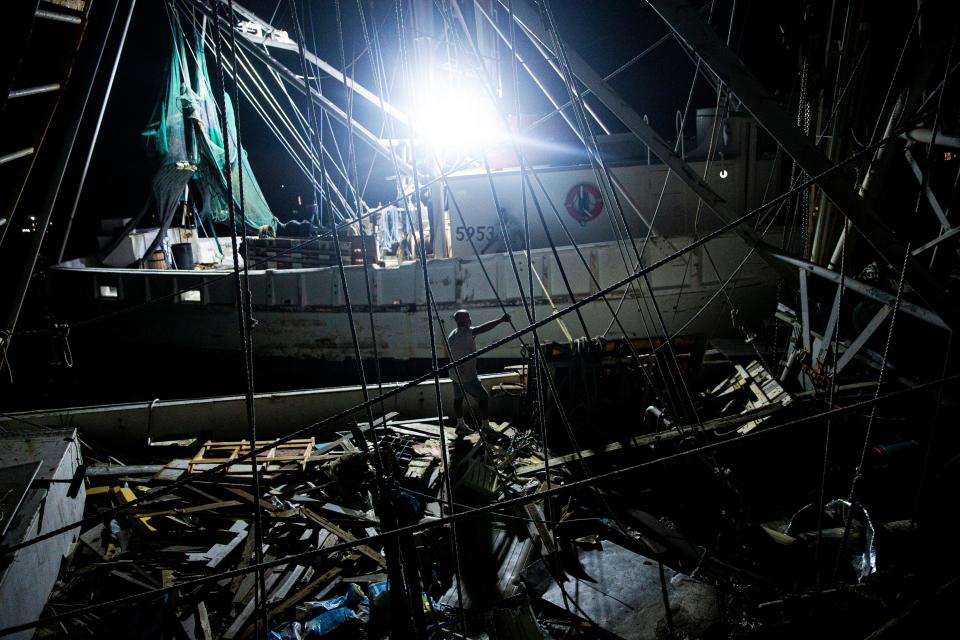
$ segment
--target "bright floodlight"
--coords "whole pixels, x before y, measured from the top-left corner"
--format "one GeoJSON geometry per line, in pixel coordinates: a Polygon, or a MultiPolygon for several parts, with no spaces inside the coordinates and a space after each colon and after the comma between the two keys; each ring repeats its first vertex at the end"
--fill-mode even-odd
{"type": "Polygon", "coordinates": [[[462,87],[443,91],[435,91],[432,99],[421,105],[416,115],[417,126],[426,140],[433,145],[438,155],[446,152],[461,153],[503,142],[507,136],[500,116],[486,94],[478,89],[462,87]]]}

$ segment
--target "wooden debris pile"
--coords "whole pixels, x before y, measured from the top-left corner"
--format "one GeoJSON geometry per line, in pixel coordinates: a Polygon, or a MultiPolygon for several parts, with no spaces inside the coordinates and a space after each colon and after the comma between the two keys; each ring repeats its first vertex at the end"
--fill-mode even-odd
{"type": "MultiPolygon", "coordinates": [[[[91,605],[248,567],[255,562],[254,504],[259,505],[263,524],[263,560],[268,563],[379,533],[376,474],[373,464],[373,432],[365,422],[320,442],[310,438],[278,443],[256,458],[261,495],[253,495],[251,461],[238,459],[251,450],[249,441],[207,442],[187,455],[161,464],[94,464],[87,468],[87,515],[105,514],[100,523],[84,531],[65,565],[43,616],[73,611],[91,605]],[[230,465],[214,474],[208,472],[221,463],[230,465]]],[[[347,637],[361,637],[361,632],[390,629],[386,611],[377,612],[375,595],[385,590],[388,570],[383,545],[371,543],[329,553],[308,554],[262,571],[270,629],[281,629],[279,637],[295,637],[291,624],[307,625],[334,602],[351,599],[354,613],[334,625],[350,630],[347,637]]],[[[254,595],[256,573],[251,571],[194,584],[104,615],[91,612],[40,629],[37,637],[118,637],[135,624],[145,636],[230,640],[254,637],[258,618],[254,595]]],[[[393,475],[402,491],[420,508],[413,520],[445,516],[439,424],[426,421],[398,421],[389,413],[376,424],[377,446],[394,454],[393,475]]],[[[457,438],[452,428],[444,428],[448,449],[485,450],[488,467],[452,462],[456,486],[496,495],[516,466],[540,463],[529,443],[505,423],[481,440],[479,435],[457,438]]],[[[437,602],[450,588],[454,568],[449,561],[449,529],[438,528],[416,538],[417,551],[421,558],[434,558],[432,570],[424,572],[424,601],[433,625],[454,620],[452,609],[437,602]]]]}

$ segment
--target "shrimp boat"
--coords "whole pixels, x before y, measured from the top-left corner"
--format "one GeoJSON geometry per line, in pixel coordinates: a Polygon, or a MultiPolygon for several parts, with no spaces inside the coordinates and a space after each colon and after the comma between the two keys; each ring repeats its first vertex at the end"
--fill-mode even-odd
{"type": "MultiPolygon", "coordinates": [[[[138,214],[102,221],[101,251],[97,255],[65,260],[49,269],[49,287],[58,320],[72,326],[71,340],[187,349],[197,353],[236,352],[238,337],[231,239],[245,245],[256,358],[338,365],[355,357],[347,305],[351,306],[361,357],[404,366],[431,360],[428,299],[438,335],[450,332],[454,310],[467,307],[477,323],[509,312],[517,329],[529,326],[528,299],[538,320],[592,296],[589,302],[539,328],[540,341],[567,342],[583,337],[640,338],[742,336],[743,328],[730,317],[769,317],[775,305],[776,271],[733,230],[667,260],[682,248],[720,227],[726,220],[701,204],[691,182],[710,190],[725,211],[746,212],[778,194],[780,167],[774,144],[751,118],[729,104],[694,111],[696,139],[680,134],[664,158],[662,139],[638,138],[635,130],[597,134],[572,126],[561,144],[536,128],[487,143],[481,152],[431,148],[427,125],[467,118],[475,136],[499,115],[476,110],[483,93],[464,104],[463,55],[455,84],[460,101],[417,117],[391,105],[382,88],[374,92],[237,3],[220,7],[183,1],[169,5],[174,47],[166,78],[167,91],[146,134],[160,163],[150,203],[138,214]],[[273,217],[253,173],[233,125],[234,104],[212,89],[210,64],[237,81],[246,99],[244,110],[258,112],[272,128],[289,124],[289,154],[321,193],[312,232],[288,239],[273,217]],[[309,119],[316,110],[372,159],[393,169],[398,197],[386,206],[364,203],[349,167],[309,140],[309,119]],[[363,103],[396,133],[384,140],[329,96],[337,94],[363,103]],[[231,196],[245,219],[224,233],[231,196]],[[597,296],[645,265],[658,264],[649,274],[597,296]],[[226,176],[243,184],[243,197],[229,195],[226,176]],[[285,54],[291,67],[299,60],[312,71],[299,75],[282,63],[285,54]],[[338,88],[339,94],[309,79],[312,72],[338,88]],[[279,106],[286,97],[289,116],[281,118],[279,106]],[[256,93],[273,79],[276,91],[256,93]],[[427,255],[425,287],[420,245],[427,255]],[[338,242],[333,239],[331,224],[338,224],[338,242]]],[[[474,5],[475,30],[460,22],[480,46],[509,55],[509,42],[482,8],[499,8],[494,2],[474,5]]],[[[482,354],[487,370],[521,358],[521,338],[482,354]]],[[[598,95],[611,90],[577,57],[579,82],[598,95]]],[[[537,28],[517,11],[518,31],[550,50],[537,28]]],[[[452,77],[448,64],[421,86],[435,86],[452,77]]],[[[639,116],[623,103],[619,118],[633,124],[639,116]]],[[[519,133],[527,116],[500,119],[519,133]]],[[[457,123],[437,134],[447,144],[456,137],[457,123]]],[[[757,230],[767,241],[780,236],[777,226],[757,230]]],[[[560,108],[555,118],[573,124],[569,109],[560,108]]],[[[419,64],[430,63],[430,52],[414,51],[419,64]]],[[[482,74],[474,68],[470,77],[476,87],[482,74]]]]}

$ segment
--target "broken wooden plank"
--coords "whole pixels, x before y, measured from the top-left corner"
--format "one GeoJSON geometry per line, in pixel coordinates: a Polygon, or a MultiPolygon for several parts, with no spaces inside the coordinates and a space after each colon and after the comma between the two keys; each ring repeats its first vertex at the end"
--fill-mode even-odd
{"type": "Polygon", "coordinates": [[[208,614],[204,602],[200,601],[192,610],[189,616],[181,621],[181,626],[189,640],[213,640],[213,636],[208,614]]]}
{"type": "Polygon", "coordinates": [[[237,520],[228,531],[235,534],[229,542],[216,544],[207,551],[203,553],[188,553],[188,561],[207,561],[206,567],[215,569],[232,552],[245,540],[249,532],[245,521],[237,520]]]}
{"type": "MultiPolygon", "coordinates": [[[[620,442],[611,443],[603,447],[584,450],[580,452],[561,456],[551,457],[549,461],[550,467],[564,466],[581,458],[589,458],[621,450],[647,446],[658,443],[671,441],[681,436],[685,436],[699,431],[699,427],[687,426],[669,431],[665,431],[658,433],[632,437],[627,445],[620,442]]],[[[710,420],[703,422],[703,431],[710,431],[725,427],[738,426],[772,414],[781,409],[783,405],[776,403],[750,410],[741,414],[710,420]]],[[[518,476],[530,475],[545,470],[545,466],[542,462],[518,467],[516,472],[518,476]]]]}
{"type": "Polygon", "coordinates": [[[190,463],[189,459],[175,459],[167,463],[162,470],[153,476],[152,480],[161,481],[167,481],[171,482],[176,480],[186,473],[190,463]]]}
{"type": "Polygon", "coordinates": [[[386,573],[373,573],[364,575],[343,578],[341,582],[348,583],[366,583],[383,582],[387,581],[388,577],[386,573]]]}
{"type": "Polygon", "coordinates": [[[530,530],[531,536],[535,541],[538,540],[543,549],[544,555],[555,553],[557,549],[550,531],[546,524],[543,510],[537,504],[529,503],[523,506],[531,521],[527,522],[530,530]]]}
{"type": "Polygon", "coordinates": [[[423,481],[428,472],[436,462],[436,458],[431,455],[427,455],[412,459],[408,465],[407,469],[404,475],[405,478],[413,480],[419,480],[423,481]]]}
{"type": "MultiPolygon", "coordinates": [[[[226,640],[232,640],[240,635],[241,631],[247,626],[250,617],[253,613],[256,606],[257,602],[255,597],[250,597],[243,609],[237,616],[223,634],[222,638],[226,640]]],[[[264,587],[265,591],[269,591],[281,576],[286,567],[275,567],[268,570],[264,578],[264,587]]]]}
{"type": "MultiPolygon", "coordinates": [[[[352,542],[356,540],[354,536],[318,514],[306,507],[301,507],[301,513],[306,517],[322,527],[345,542],[352,542]]],[[[386,567],[386,560],[381,554],[365,544],[357,547],[357,551],[375,561],[379,566],[386,567]]]]}
{"type": "MultiPolygon", "coordinates": [[[[279,443],[275,440],[256,441],[257,448],[270,447],[257,456],[257,468],[261,473],[268,474],[281,472],[303,470],[314,449],[315,438],[291,440],[279,443]]],[[[200,473],[222,464],[226,464],[225,473],[229,475],[251,475],[253,469],[252,462],[229,463],[253,451],[249,440],[238,441],[208,441],[190,461],[188,468],[189,473],[200,473]]]]}
{"type": "MultiPolygon", "coordinates": [[[[234,487],[224,487],[230,492],[244,500],[248,503],[253,504],[255,500],[254,496],[248,492],[234,487]]],[[[273,512],[277,511],[276,505],[262,498],[260,498],[255,501],[263,508],[272,513],[273,512]]]]}
{"type": "Polygon", "coordinates": [[[157,587],[136,578],[128,573],[114,568],[109,574],[110,575],[121,579],[146,591],[152,590],[157,587]]]}
{"type": "MultiPolygon", "coordinates": [[[[268,587],[267,606],[282,600],[297,582],[307,569],[307,567],[300,565],[296,565],[286,572],[271,591],[268,587]]],[[[248,624],[240,637],[247,638],[255,631],[255,624],[248,624]]],[[[254,604],[252,601],[247,604],[248,607],[254,604]]]]}
{"type": "Polygon", "coordinates": [[[278,604],[270,608],[268,613],[268,617],[272,617],[301,602],[315,595],[317,591],[338,577],[343,570],[339,565],[330,569],[288,597],[278,604]]]}
{"type": "Polygon", "coordinates": [[[104,524],[99,524],[82,533],[78,539],[94,552],[105,560],[110,560],[116,550],[116,546],[104,536],[105,528],[104,524]]]}
{"type": "MultiPolygon", "coordinates": [[[[402,426],[395,424],[388,424],[386,429],[404,435],[409,435],[422,438],[427,437],[440,438],[440,427],[436,425],[426,424],[427,423],[413,422],[415,423],[403,424],[402,426]]],[[[455,428],[444,427],[444,433],[447,439],[453,439],[457,437],[455,428]]]]}
{"type": "Polygon", "coordinates": [[[217,502],[211,503],[171,509],[167,510],[143,513],[142,517],[156,517],[163,516],[191,514],[239,506],[245,503],[237,500],[222,500],[217,502]]]}

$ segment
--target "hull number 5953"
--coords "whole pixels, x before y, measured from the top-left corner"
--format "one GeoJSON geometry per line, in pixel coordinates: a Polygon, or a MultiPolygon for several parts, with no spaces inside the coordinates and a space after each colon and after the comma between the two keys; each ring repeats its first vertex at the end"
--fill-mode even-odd
{"type": "Polygon", "coordinates": [[[492,226],[466,226],[460,225],[455,228],[455,240],[462,241],[473,239],[478,241],[491,240],[495,238],[495,228],[492,226]]]}

